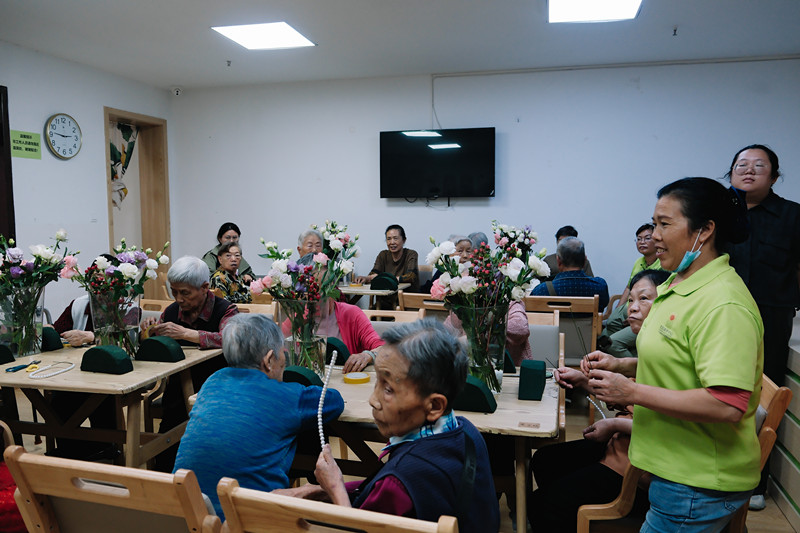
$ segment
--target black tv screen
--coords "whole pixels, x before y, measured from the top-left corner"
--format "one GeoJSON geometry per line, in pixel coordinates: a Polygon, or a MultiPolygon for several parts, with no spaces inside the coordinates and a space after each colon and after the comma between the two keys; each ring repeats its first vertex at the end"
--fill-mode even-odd
{"type": "Polygon", "coordinates": [[[394,131],[380,133],[380,198],[491,197],[495,196],[495,127],[480,128],[394,131]]]}

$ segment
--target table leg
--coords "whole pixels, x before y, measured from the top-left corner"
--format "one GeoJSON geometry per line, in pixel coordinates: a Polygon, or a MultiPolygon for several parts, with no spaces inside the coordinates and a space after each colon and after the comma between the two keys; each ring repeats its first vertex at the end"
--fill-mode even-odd
{"type": "Polygon", "coordinates": [[[141,436],[140,432],[141,418],[141,401],[133,401],[128,405],[127,416],[127,430],[125,452],[125,466],[137,468],[141,465],[141,436]]]}
{"type": "Polygon", "coordinates": [[[521,436],[515,437],[515,460],[516,502],[517,531],[526,531],[527,527],[527,509],[526,505],[527,495],[527,476],[529,461],[529,453],[527,443],[527,437],[521,436]]]}

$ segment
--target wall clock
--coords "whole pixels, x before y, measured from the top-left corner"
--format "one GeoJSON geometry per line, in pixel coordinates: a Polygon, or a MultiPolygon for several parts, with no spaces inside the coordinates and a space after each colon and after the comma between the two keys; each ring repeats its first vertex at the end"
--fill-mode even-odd
{"type": "Polygon", "coordinates": [[[82,143],[82,136],[80,128],[76,120],[67,114],[61,113],[57,113],[48,118],[45,124],[44,133],[47,145],[50,150],[56,157],[66,160],[73,158],[80,151],[82,143]]]}

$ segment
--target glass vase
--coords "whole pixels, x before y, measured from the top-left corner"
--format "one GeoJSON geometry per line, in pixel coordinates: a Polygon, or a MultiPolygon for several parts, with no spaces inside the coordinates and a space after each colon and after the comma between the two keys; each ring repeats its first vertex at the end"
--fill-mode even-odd
{"type": "Polygon", "coordinates": [[[124,298],[117,297],[112,293],[89,293],[92,319],[96,345],[114,345],[122,348],[133,358],[138,347],[138,336],[139,308],[137,304],[138,298],[124,298]]]}
{"type": "Polygon", "coordinates": [[[507,322],[509,303],[504,303],[495,306],[487,307],[478,307],[451,305],[450,310],[459,319],[466,341],[467,351],[470,362],[470,373],[482,381],[494,392],[500,392],[502,384],[502,373],[504,364],[507,333],[507,322]]]}
{"type": "Polygon", "coordinates": [[[277,303],[275,320],[282,330],[286,340],[286,346],[289,353],[289,364],[308,368],[323,377],[325,372],[326,340],[325,336],[319,334],[320,324],[328,318],[331,303],[327,297],[318,301],[294,299],[276,299],[277,303]]]}
{"type": "Polygon", "coordinates": [[[41,352],[42,321],[44,305],[44,286],[40,287],[21,287],[13,288],[11,293],[0,298],[0,343],[8,346],[15,358],[41,352]]]}

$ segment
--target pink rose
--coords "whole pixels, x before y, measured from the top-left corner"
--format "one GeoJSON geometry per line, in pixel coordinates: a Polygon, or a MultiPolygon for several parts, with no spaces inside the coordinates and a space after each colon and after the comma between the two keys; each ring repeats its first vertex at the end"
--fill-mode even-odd
{"type": "Polygon", "coordinates": [[[69,268],[73,268],[77,267],[78,262],[76,257],[72,255],[68,255],[64,257],[64,260],[65,266],[69,268]]]}
{"type": "Polygon", "coordinates": [[[504,246],[508,244],[509,240],[507,237],[502,237],[504,238],[501,238],[499,242],[498,243],[500,247],[504,246]]]}
{"type": "Polygon", "coordinates": [[[268,289],[272,287],[273,284],[273,280],[270,276],[266,276],[260,280],[262,285],[265,289],[268,289]]]}
{"type": "Polygon", "coordinates": [[[261,281],[262,280],[255,280],[250,283],[249,289],[250,288],[251,293],[255,294],[259,294],[263,293],[264,289],[264,287],[261,281]]]}
{"type": "Polygon", "coordinates": [[[350,234],[345,233],[342,239],[341,239],[344,244],[345,242],[345,244],[349,242],[351,238],[349,235],[350,234]]]}
{"type": "Polygon", "coordinates": [[[63,267],[59,274],[61,278],[67,279],[71,279],[77,272],[74,268],[71,268],[67,266],[63,267]]]}
{"type": "Polygon", "coordinates": [[[498,244],[501,238],[501,237],[500,233],[495,233],[494,235],[495,243],[498,244]]]}
{"type": "Polygon", "coordinates": [[[323,265],[327,265],[329,259],[327,255],[321,252],[316,254],[313,257],[313,261],[316,263],[323,265]]]}
{"type": "Polygon", "coordinates": [[[431,289],[431,294],[432,298],[439,300],[444,300],[445,296],[449,292],[447,288],[441,285],[440,279],[436,279],[433,283],[431,289]]]}

